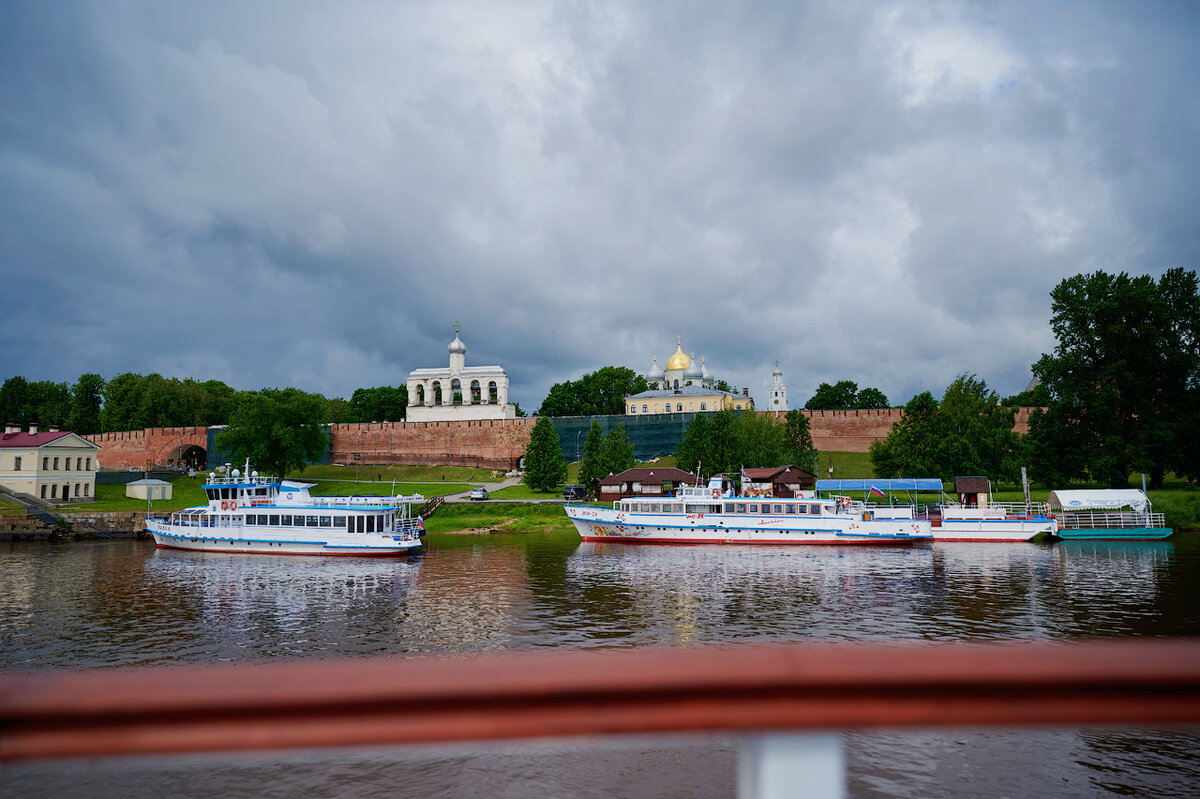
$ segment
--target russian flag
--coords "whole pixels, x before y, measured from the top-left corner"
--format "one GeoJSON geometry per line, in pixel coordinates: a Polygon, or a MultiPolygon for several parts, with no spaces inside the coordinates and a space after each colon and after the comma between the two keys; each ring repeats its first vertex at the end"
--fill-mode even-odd
{"type": "Polygon", "coordinates": [[[869,494],[877,496],[884,499],[885,494],[879,489],[873,485],[869,489],[869,494]]]}

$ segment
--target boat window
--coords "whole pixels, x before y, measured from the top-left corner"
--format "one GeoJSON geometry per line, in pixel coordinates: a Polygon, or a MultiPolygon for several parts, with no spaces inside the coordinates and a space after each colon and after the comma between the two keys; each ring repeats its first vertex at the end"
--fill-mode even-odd
{"type": "Polygon", "coordinates": [[[734,513],[734,503],[726,503],[724,507],[726,513],[734,513]]]}
{"type": "Polygon", "coordinates": [[[641,512],[649,512],[649,504],[647,503],[640,503],[640,504],[639,508],[641,512]]]}
{"type": "Polygon", "coordinates": [[[758,503],[750,503],[749,506],[749,513],[758,513],[758,503]]]}
{"type": "Polygon", "coordinates": [[[736,512],[742,514],[746,513],[746,509],[747,507],[745,503],[736,503],[736,512]]]}
{"type": "Polygon", "coordinates": [[[245,522],[247,526],[256,525],[255,516],[252,515],[247,515],[245,522]]]}
{"type": "Polygon", "coordinates": [[[263,526],[268,526],[268,518],[266,514],[258,514],[257,517],[258,521],[258,525],[263,526]]]}
{"type": "Polygon", "coordinates": [[[333,527],[340,529],[346,529],[346,516],[333,516],[333,527]]]}
{"type": "Polygon", "coordinates": [[[357,532],[361,533],[365,531],[365,521],[363,516],[356,516],[356,524],[357,532]]]}
{"type": "Polygon", "coordinates": [[[280,518],[278,514],[270,514],[268,517],[268,522],[270,526],[279,526],[280,522],[280,518]]]}
{"type": "Polygon", "coordinates": [[[656,513],[662,511],[662,506],[658,503],[653,503],[650,507],[651,511],[656,513]]]}
{"type": "Polygon", "coordinates": [[[366,532],[369,533],[375,532],[375,515],[368,515],[366,518],[366,532]]]}
{"type": "Polygon", "coordinates": [[[267,487],[260,487],[255,490],[255,495],[260,496],[267,496],[267,487]]]}
{"type": "Polygon", "coordinates": [[[820,515],[820,504],[813,504],[809,506],[809,513],[813,515],[820,515]]]}
{"type": "Polygon", "coordinates": [[[785,514],[796,514],[796,506],[793,504],[785,504],[785,514]]]}
{"type": "Polygon", "coordinates": [[[292,516],[289,514],[282,514],[280,520],[280,524],[283,526],[292,526],[292,516]]]}
{"type": "Polygon", "coordinates": [[[307,527],[318,527],[318,517],[314,515],[305,517],[307,518],[307,527]]]}
{"type": "Polygon", "coordinates": [[[319,516],[319,523],[320,527],[331,527],[332,521],[332,516],[319,516]]]}
{"type": "Polygon", "coordinates": [[[783,514],[783,508],[782,504],[774,504],[772,507],[772,513],[777,514],[783,514]]]}

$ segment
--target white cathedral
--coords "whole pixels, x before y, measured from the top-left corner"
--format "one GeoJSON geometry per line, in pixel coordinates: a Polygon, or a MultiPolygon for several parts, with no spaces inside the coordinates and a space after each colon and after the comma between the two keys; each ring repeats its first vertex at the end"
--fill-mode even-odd
{"type": "Polygon", "coordinates": [[[406,421],[413,422],[512,419],[517,418],[515,405],[508,403],[509,377],[501,366],[466,367],[465,362],[466,346],[459,337],[461,325],[455,323],[455,338],[448,346],[450,368],[425,368],[413,370],[407,378],[408,402],[406,421]]]}

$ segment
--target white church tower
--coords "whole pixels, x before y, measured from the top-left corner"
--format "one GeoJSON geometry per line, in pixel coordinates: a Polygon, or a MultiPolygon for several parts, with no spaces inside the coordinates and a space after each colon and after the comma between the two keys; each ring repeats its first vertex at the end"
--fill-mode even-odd
{"type": "Polygon", "coordinates": [[[769,389],[769,403],[768,410],[781,412],[788,411],[787,388],[782,379],[782,374],[777,361],[769,389]]]}

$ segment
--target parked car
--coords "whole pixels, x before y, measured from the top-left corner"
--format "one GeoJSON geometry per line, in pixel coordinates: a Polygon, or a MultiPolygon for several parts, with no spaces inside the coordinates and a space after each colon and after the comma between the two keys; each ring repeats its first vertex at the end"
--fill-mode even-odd
{"type": "Polygon", "coordinates": [[[581,485],[567,485],[563,491],[563,498],[567,500],[583,500],[587,499],[588,495],[587,489],[581,485]]]}
{"type": "Polygon", "coordinates": [[[469,498],[474,501],[489,500],[489,492],[484,488],[478,487],[470,490],[469,498]]]}

